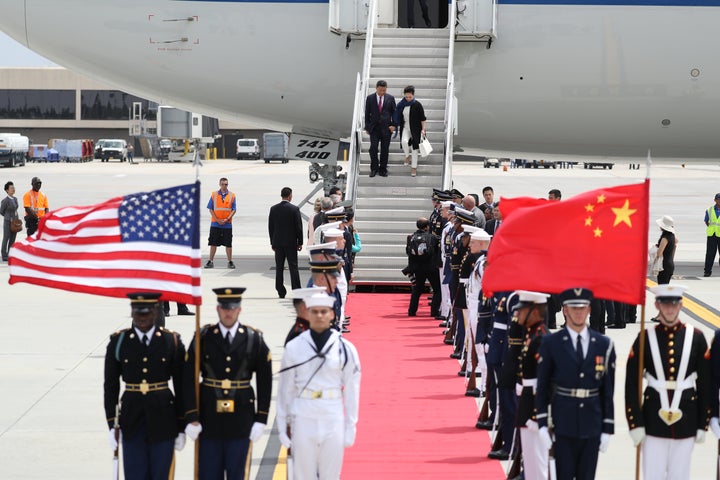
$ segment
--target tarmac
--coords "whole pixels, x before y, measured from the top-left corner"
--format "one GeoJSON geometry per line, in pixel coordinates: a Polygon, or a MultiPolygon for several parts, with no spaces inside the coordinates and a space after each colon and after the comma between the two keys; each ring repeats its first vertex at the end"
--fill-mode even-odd
{"type": "MultiPolygon", "coordinates": [[[[0,301],[3,305],[0,342],[0,479],[94,479],[111,477],[111,451],[108,445],[102,396],[103,362],[109,334],[130,325],[128,301],[0,281],[0,301]]],[[[212,287],[247,286],[240,320],[263,331],[278,371],[283,342],[294,318],[291,299],[278,299],[274,287],[274,263],[267,233],[267,216],[270,206],[280,201],[280,188],[291,186],[296,201],[305,197],[315,186],[308,181],[308,163],[299,161],[282,164],[256,161],[208,160],[200,170],[203,206],[223,175],[229,179],[229,188],[237,194],[238,213],[235,218],[234,259],[238,269],[227,270],[222,249],[216,254],[214,270],[202,270],[203,304],[200,308],[202,324],[217,321],[212,287]]],[[[705,247],[704,213],[720,189],[718,164],[656,162],[651,169],[650,242],[656,241],[660,233],[653,220],[667,214],[674,218],[679,240],[675,283],[682,283],[691,288],[682,319],[702,329],[710,343],[713,330],[720,325],[720,268],[715,268],[714,277],[702,278],[705,247]]],[[[30,178],[40,176],[52,210],[61,206],[95,204],[116,196],[194,182],[197,170],[191,164],[135,163],[28,164],[24,167],[2,170],[1,184],[10,179],[15,183],[18,197],[30,188],[30,178]]],[[[498,197],[530,196],[545,197],[551,188],[561,189],[564,198],[596,188],[644,181],[647,172],[643,164],[640,170],[630,170],[627,164],[616,164],[614,170],[556,169],[486,169],[479,163],[465,161],[454,164],[455,187],[465,193],[481,193],[483,186],[492,185],[498,197]]],[[[600,455],[597,479],[634,478],[635,452],[629,437],[623,411],[625,359],[639,328],[639,323],[622,330],[608,330],[618,352],[615,403],[616,430],[607,453],[600,455]]],[[[274,418],[274,401],[265,435],[253,448],[252,478],[271,479],[278,442],[271,430],[274,418]]],[[[705,443],[696,446],[692,462],[692,479],[714,478],[717,452],[716,440],[710,432],[705,443]]],[[[195,317],[177,317],[174,304],[166,326],[180,333],[187,344],[193,336],[195,317]]],[[[176,479],[192,479],[194,446],[190,442],[177,456],[176,479]]],[[[203,207],[202,238],[204,264],[208,254],[209,213],[203,207]]],[[[543,241],[543,225],[534,225],[528,233],[543,241]]],[[[645,310],[646,319],[656,313],[649,297],[645,310]]],[[[0,278],[8,279],[7,264],[0,264],[0,278]]],[[[307,281],[308,269],[301,269],[301,281],[307,281]]],[[[311,213],[311,204],[301,207],[305,214],[311,213]]],[[[306,265],[304,252],[299,264],[306,265]]]]}

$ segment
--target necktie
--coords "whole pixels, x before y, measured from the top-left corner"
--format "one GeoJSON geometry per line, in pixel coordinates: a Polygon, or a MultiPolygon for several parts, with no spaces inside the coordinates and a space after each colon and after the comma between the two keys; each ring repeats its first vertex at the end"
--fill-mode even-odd
{"type": "Polygon", "coordinates": [[[576,350],[578,361],[581,365],[583,363],[584,357],[582,343],[582,339],[580,335],[578,335],[577,339],[577,343],[576,350]]]}
{"type": "Polygon", "coordinates": [[[378,105],[380,113],[382,111],[383,103],[383,99],[382,95],[379,99],[378,105]]]}
{"type": "Polygon", "coordinates": [[[146,346],[150,345],[149,344],[149,340],[147,334],[144,334],[142,340],[143,344],[146,346]]]}
{"type": "Polygon", "coordinates": [[[232,343],[232,340],[230,332],[228,331],[226,334],[225,339],[227,346],[230,347],[232,343]]]}

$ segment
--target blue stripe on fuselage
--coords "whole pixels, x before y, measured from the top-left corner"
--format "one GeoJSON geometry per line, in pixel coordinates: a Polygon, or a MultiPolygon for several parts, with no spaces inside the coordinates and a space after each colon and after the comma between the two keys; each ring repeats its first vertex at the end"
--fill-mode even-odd
{"type": "MultiPolygon", "coordinates": [[[[720,0],[497,0],[499,4],[514,5],[548,5],[597,6],[656,6],[679,7],[715,7],[720,6],[720,0]]],[[[181,2],[222,3],[277,3],[281,4],[292,3],[325,4],[329,3],[329,0],[173,0],[181,2]]]]}

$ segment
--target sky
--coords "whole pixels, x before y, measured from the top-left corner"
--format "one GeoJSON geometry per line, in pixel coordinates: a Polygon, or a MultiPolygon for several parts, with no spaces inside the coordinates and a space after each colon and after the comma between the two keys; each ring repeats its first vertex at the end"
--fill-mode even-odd
{"type": "Polygon", "coordinates": [[[0,58],[0,67],[21,67],[44,66],[52,66],[56,64],[35,53],[20,44],[10,37],[5,34],[0,32],[0,58]]]}

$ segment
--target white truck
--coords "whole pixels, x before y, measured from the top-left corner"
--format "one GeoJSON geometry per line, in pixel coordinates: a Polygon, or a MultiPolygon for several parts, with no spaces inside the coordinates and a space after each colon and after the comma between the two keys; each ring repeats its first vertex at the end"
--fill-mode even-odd
{"type": "Polygon", "coordinates": [[[26,156],[29,151],[29,141],[28,137],[15,133],[0,133],[0,165],[7,167],[24,166],[26,162],[26,156]]]}

